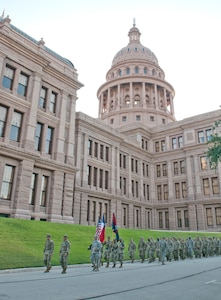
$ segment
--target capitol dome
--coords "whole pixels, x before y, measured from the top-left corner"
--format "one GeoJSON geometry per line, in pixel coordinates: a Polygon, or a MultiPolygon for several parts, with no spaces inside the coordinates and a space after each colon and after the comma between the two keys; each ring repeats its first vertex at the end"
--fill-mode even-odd
{"type": "Polygon", "coordinates": [[[159,66],[157,58],[153,52],[148,48],[144,46],[140,43],[140,37],[141,33],[140,33],[138,28],[137,28],[134,23],[133,26],[130,30],[128,34],[129,38],[129,42],[127,46],[122,48],[120,51],[118,51],[114,58],[112,62],[112,67],[115,66],[120,63],[125,62],[129,60],[146,60],[159,66]]]}

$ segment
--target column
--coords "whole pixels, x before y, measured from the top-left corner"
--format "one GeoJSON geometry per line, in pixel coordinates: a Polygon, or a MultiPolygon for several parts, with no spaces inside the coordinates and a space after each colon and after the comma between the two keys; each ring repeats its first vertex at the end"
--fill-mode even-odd
{"type": "Polygon", "coordinates": [[[67,99],[68,95],[65,91],[62,91],[61,94],[60,104],[59,121],[57,137],[57,149],[55,149],[55,159],[61,162],[64,162],[64,151],[65,133],[66,114],[67,99]]]}
{"type": "Polygon", "coordinates": [[[130,82],[130,101],[129,108],[133,108],[133,84],[134,83],[130,82]]]}
{"type": "Polygon", "coordinates": [[[142,98],[143,108],[147,108],[146,98],[145,83],[144,81],[142,84],[142,98]]]}
{"type": "Polygon", "coordinates": [[[68,164],[75,165],[74,158],[74,154],[75,136],[75,116],[76,110],[75,112],[76,100],[76,96],[72,95],[69,95],[70,99],[70,114],[69,131],[67,141],[67,156],[66,163],[68,164]]]}
{"type": "Polygon", "coordinates": [[[26,125],[27,131],[26,138],[25,136],[24,148],[28,150],[34,150],[34,142],[37,119],[37,116],[39,100],[39,94],[41,87],[41,74],[36,72],[34,74],[33,84],[33,88],[31,98],[32,100],[30,104],[30,112],[28,116],[27,117],[27,121],[26,125]]]}
{"type": "Polygon", "coordinates": [[[155,106],[156,110],[159,110],[158,95],[157,85],[155,83],[154,87],[155,101],[155,106]]]}
{"type": "Polygon", "coordinates": [[[166,112],[167,110],[167,99],[166,92],[166,88],[164,88],[164,108],[166,112]]]}

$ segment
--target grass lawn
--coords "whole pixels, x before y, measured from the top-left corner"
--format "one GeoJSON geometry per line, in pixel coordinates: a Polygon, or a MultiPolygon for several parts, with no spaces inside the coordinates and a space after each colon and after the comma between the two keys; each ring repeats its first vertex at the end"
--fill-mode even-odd
{"type": "MultiPolygon", "coordinates": [[[[16,219],[10,218],[0,218],[0,270],[6,269],[44,266],[43,261],[43,252],[46,234],[51,233],[55,246],[54,254],[52,258],[52,265],[59,265],[59,255],[60,245],[63,240],[63,235],[66,233],[71,244],[71,251],[69,257],[69,264],[75,264],[90,263],[90,252],[87,248],[91,244],[96,230],[95,226],[86,226],[65,224],[16,219]]],[[[128,253],[127,248],[130,238],[133,238],[137,245],[140,237],[144,237],[145,240],[150,237],[156,238],[164,236],[167,237],[172,237],[174,236],[182,238],[201,236],[216,236],[221,239],[221,233],[189,232],[159,231],[123,229],[119,228],[119,234],[126,244],[124,257],[128,260],[128,253]]],[[[113,240],[115,236],[110,227],[106,227],[106,236],[110,236],[113,240]]],[[[136,253],[136,259],[138,259],[138,250],[136,253]]]]}

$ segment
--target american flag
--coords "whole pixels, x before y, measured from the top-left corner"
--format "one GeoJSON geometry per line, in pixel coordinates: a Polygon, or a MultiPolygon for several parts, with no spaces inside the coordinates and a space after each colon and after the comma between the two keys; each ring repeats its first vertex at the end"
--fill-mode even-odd
{"type": "Polygon", "coordinates": [[[96,231],[95,235],[99,238],[101,233],[102,227],[101,217],[99,215],[96,229],[96,231]]]}

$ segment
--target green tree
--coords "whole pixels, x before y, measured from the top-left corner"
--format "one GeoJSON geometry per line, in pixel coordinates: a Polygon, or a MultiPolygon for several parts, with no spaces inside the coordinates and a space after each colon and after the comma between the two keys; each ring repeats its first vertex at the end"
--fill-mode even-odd
{"type": "Polygon", "coordinates": [[[213,127],[214,134],[212,134],[210,141],[207,143],[211,145],[211,147],[209,147],[207,152],[206,153],[207,158],[209,161],[212,169],[216,169],[219,163],[220,161],[221,163],[221,136],[216,132],[219,130],[216,130],[220,127],[221,121],[221,120],[217,120],[219,121],[216,121],[213,127]]]}

